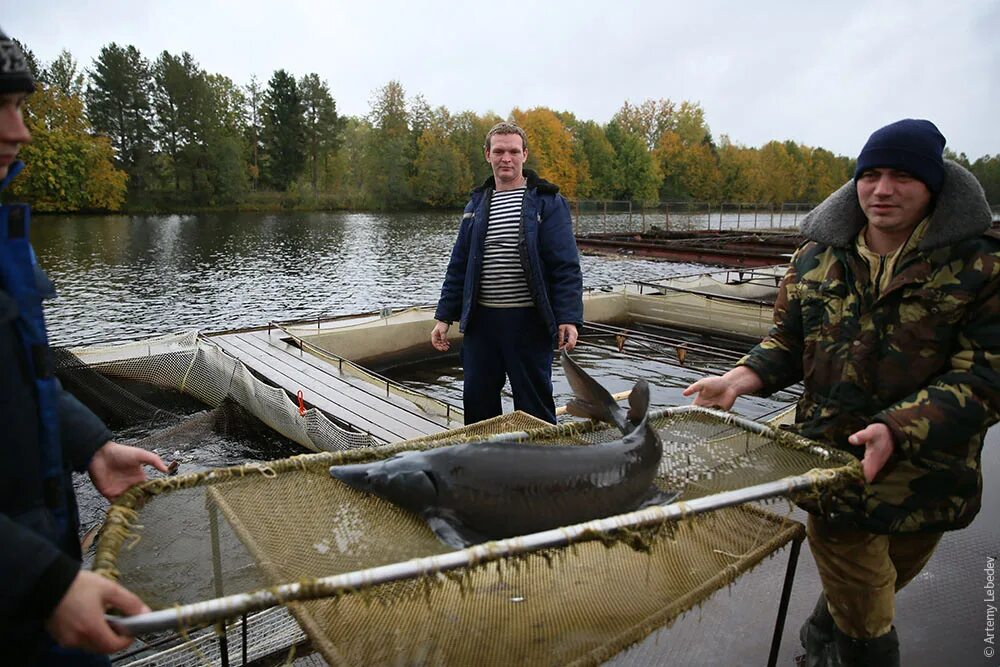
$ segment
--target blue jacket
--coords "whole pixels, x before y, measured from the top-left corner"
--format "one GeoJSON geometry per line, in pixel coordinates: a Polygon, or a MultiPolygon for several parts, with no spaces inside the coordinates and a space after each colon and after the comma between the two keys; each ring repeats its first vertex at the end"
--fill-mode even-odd
{"type": "MultiPolygon", "coordinates": [[[[4,245],[0,257],[0,315],[0,499],[0,655],[15,655],[25,664],[41,648],[44,638],[43,623],[67,591],[81,564],[77,509],[70,471],[85,471],[94,452],[112,438],[112,434],[94,414],[51,379],[51,356],[45,340],[44,323],[40,314],[40,300],[55,295],[51,283],[34,261],[33,254],[25,244],[30,218],[25,207],[14,205],[0,208],[6,234],[0,241],[4,245]],[[43,343],[33,346],[30,355],[24,342],[27,323],[33,325],[43,343]],[[53,418],[45,421],[39,408],[42,391],[52,396],[53,418]],[[19,285],[20,303],[8,281],[15,276],[33,276],[35,284],[19,285]],[[44,449],[45,432],[53,433],[51,452],[44,449]],[[51,392],[35,378],[46,374],[51,392]]],[[[14,163],[0,190],[20,171],[21,163],[14,163]]]]}
{"type": "MultiPolygon", "coordinates": [[[[519,239],[520,259],[535,306],[554,339],[560,324],[573,324],[580,328],[583,322],[582,275],[567,201],[558,192],[558,187],[540,178],[532,170],[525,170],[527,189],[523,202],[519,239]]],[[[460,330],[464,332],[475,311],[482,266],[482,259],[489,214],[490,201],[495,185],[494,177],[490,177],[471,193],[471,199],[465,208],[459,232],[453,248],[434,319],[447,322],[459,321],[460,330]]]]}

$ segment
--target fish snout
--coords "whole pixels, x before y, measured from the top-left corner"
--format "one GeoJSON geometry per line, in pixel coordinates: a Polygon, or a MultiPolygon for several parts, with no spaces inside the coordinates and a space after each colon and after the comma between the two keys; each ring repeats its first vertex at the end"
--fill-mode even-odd
{"type": "Polygon", "coordinates": [[[367,490],[371,488],[370,472],[372,467],[368,464],[352,464],[348,465],[344,465],[330,466],[329,471],[331,476],[356,489],[363,490],[367,490]]]}

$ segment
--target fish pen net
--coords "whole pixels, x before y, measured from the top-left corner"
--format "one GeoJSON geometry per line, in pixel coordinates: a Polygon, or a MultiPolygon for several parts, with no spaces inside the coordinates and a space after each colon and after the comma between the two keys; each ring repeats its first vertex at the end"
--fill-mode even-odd
{"type": "Polygon", "coordinates": [[[656,483],[661,489],[682,491],[678,503],[550,532],[566,535],[565,544],[539,547],[523,537],[452,551],[416,516],[380,498],[351,489],[329,476],[330,465],[374,461],[401,452],[498,437],[510,441],[587,446],[620,438],[619,431],[591,421],[551,426],[518,412],[436,436],[386,446],[322,453],[153,480],[130,490],[110,508],[94,562],[95,571],[124,583],[154,608],[170,610],[181,625],[199,623],[183,605],[248,591],[282,601],[329,664],[599,664],[669,623],[789,543],[804,538],[802,525],[750,503],[697,514],[693,507],[726,492],[800,475],[809,480],[804,490],[782,494],[820,493],[859,478],[858,463],[846,453],[826,450],[789,433],[765,427],[749,429],[745,421],[704,409],[673,409],[650,416],[662,440],[664,453],[656,483]],[[415,564],[409,575],[386,580],[374,574],[397,564],[415,564]],[[444,566],[455,555],[462,557],[461,567],[444,566]]]}
{"type": "Polygon", "coordinates": [[[332,451],[377,445],[382,442],[348,424],[338,423],[319,410],[301,406],[285,390],[265,382],[237,359],[229,355],[196,332],[190,332],[118,345],[55,350],[56,373],[64,385],[115,429],[119,425],[150,428],[181,422],[183,417],[163,407],[163,391],[158,394],[155,405],[141,397],[143,393],[164,390],[192,399],[215,410],[217,418],[225,419],[233,406],[252,415],[272,430],[312,451],[332,451]]]}

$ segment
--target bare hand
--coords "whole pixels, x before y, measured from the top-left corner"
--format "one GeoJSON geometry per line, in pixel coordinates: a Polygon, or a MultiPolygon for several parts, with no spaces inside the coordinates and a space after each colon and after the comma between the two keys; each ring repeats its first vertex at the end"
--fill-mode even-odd
{"type": "Polygon", "coordinates": [[[718,377],[707,377],[697,381],[686,388],[682,393],[685,397],[696,394],[692,402],[695,406],[714,407],[729,411],[739,396],[757,391],[763,387],[763,383],[757,373],[747,366],[739,366],[718,377]]]}
{"type": "Polygon", "coordinates": [[[575,347],[578,339],[578,332],[575,324],[561,324],[558,328],[558,350],[564,349],[568,352],[572,351],[575,347]]]}
{"type": "Polygon", "coordinates": [[[167,474],[168,469],[159,456],[152,452],[139,448],[108,442],[95,453],[88,468],[91,479],[98,491],[111,501],[132,486],[147,479],[142,465],[150,465],[167,474]]]}
{"type": "Polygon", "coordinates": [[[451,325],[445,322],[437,321],[431,333],[431,342],[433,347],[439,351],[444,352],[448,351],[450,348],[450,341],[448,340],[447,333],[451,325]]]}
{"type": "Polygon", "coordinates": [[[104,619],[105,612],[110,608],[117,608],[128,616],[151,611],[137,596],[118,584],[92,572],[81,570],[76,577],[45,624],[47,632],[62,646],[79,648],[93,652],[107,654],[121,650],[132,644],[133,638],[116,634],[104,619]]]}
{"type": "Polygon", "coordinates": [[[862,468],[867,482],[872,483],[875,478],[882,470],[894,451],[894,439],[891,431],[888,426],[882,423],[874,423],[848,437],[849,444],[865,447],[865,454],[862,460],[862,468]]]}

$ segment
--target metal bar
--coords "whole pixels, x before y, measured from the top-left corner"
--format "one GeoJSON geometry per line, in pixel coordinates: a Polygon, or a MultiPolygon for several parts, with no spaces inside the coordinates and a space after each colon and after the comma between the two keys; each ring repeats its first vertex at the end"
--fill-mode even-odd
{"type": "Polygon", "coordinates": [[[660,289],[676,292],[693,294],[711,299],[753,304],[773,308],[773,301],[769,301],[731,295],[727,295],[682,288],[661,284],[649,282],[637,281],[637,284],[643,284],[660,289]]]}
{"type": "Polygon", "coordinates": [[[618,327],[587,321],[584,325],[585,330],[592,330],[604,335],[611,334],[619,334],[634,339],[667,346],[683,346],[690,351],[718,357],[727,360],[737,360],[744,356],[745,352],[736,351],[721,347],[711,346],[680,338],[672,338],[641,330],[618,327]]]}
{"type": "Polygon", "coordinates": [[[248,616],[245,612],[242,616],[242,663],[243,667],[246,667],[248,660],[248,630],[247,626],[248,616]]]}
{"type": "MultiPolygon", "coordinates": [[[[655,506],[622,515],[522,536],[477,545],[461,550],[318,579],[307,586],[296,583],[126,617],[105,616],[118,634],[134,635],[188,626],[231,617],[293,601],[364,589],[384,583],[435,574],[523,553],[570,544],[587,534],[608,532],[623,528],[662,523],[718,509],[779,496],[814,486],[818,479],[814,473],[784,479],[664,506],[655,506]]],[[[757,425],[762,432],[771,429],[763,425],[757,425]]]]}
{"type": "MultiPolygon", "coordinates": [[[[210,531],[212,547],[214,586],[217,596],[223,597],[223,585],[220,546],[219,539],[218,518],[215,503],[209,502],[210,531]]],[[[220,623],[218,635],[221,662],[225,667],[229,666],[227,633],[224,623],[220,623]]]]}
{"type": "Polygon", "coordinates": [[[776,620],[774,632],[771,644],[767,667],[776,667],[780,644],[784,629],[785,622],[800,549],[802,540],[795,538],[792,542],[776,620]]]}

